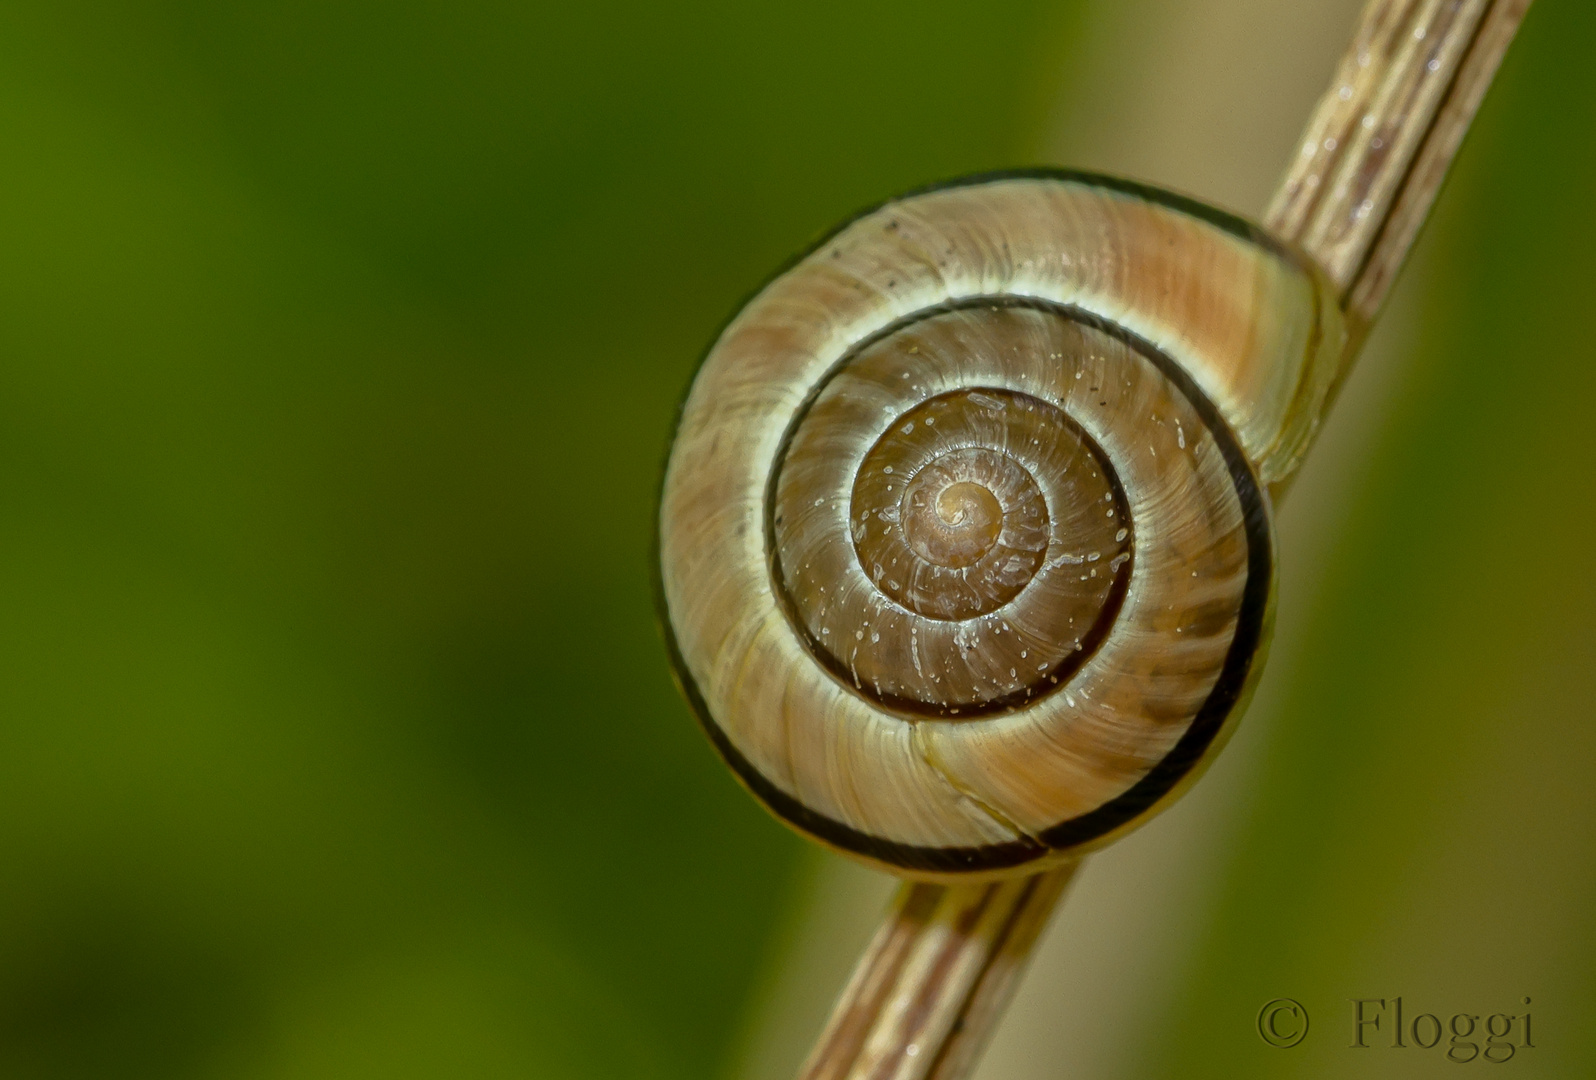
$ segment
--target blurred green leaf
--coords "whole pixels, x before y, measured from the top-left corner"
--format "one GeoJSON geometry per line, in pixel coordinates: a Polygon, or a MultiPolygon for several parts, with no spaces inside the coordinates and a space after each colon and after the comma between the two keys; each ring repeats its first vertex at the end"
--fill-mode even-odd
{"type": "Polygon", "coordinates": [[[7,1076],[703,1076],[716,1072],[785,899],[799,844],[752,805],[714,760],[670,684],[651,609],[648,560],[654,487],[671,416],[694,362],[740,297],[821,229],[866,203],[946,175],[1011,164],[1036,123],[1034,73],[1053,47],[1040,3],[812,5],[806,7],[389,3],[62,3],[0,7],[0,784],[0,1072],[7,1076]]]}

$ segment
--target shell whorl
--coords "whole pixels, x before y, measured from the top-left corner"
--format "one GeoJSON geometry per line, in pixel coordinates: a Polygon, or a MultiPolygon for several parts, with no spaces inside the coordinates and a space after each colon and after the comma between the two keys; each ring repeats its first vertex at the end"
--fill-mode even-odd
{"type": "MultiPolygon", "coordinates": [[[[1082,353],[1094,331],[1039,308],[980,304],[915,320],[859,350],[829,378],[798,422],[777,463],[770,541],[777,589],[816,657],[860,693],[901,713],[969,718],[1024,703],[1067,680],[1094,651],[1117,616],[1131,571],[1131,518],[1124,491],[1105,451],[1044,389],[1028,385],[1011,360],[1017,356],[1065,359],[1082,353]]],[[[1105,393],[1097,373],[1081,392],[1105,393]]],[[[1066,380],[1086,371],[1071,364],[1066,380]]]]}
{"type": "Polygon", "coordinates": [[[1257,670],[1272,592],[1271,533],[1262,477],[1300,456],[1301,426],[1289,405],[1318,393],[1330,340],[1320,283],[1288,254],[1239,229],[1227,229],[1169,198],[1079,177],[988,180],[907,198],[857,220],[773,282],[730,323],[694,379],[667,468],[660,511],[662,598],[681,680],[714,744],[748,787],[781,818],[833,846],[904,873],[943,875],[1038,867],[1121,832],[1168,798],[1212,752],[1257,670]],[[1282,384],[1274,368],[1291,362],[1297,376],[1282,384]]]}

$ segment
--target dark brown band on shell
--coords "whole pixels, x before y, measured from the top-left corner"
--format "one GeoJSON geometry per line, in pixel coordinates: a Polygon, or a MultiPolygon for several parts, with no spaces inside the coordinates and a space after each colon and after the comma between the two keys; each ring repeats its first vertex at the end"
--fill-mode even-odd
{"type": "Polygon", "coordinates": [[[936,335],[939,321],[971,315],[998,326],[1034,306],[982,303],[922,313],[850,352],[798,415],[778,457],[766,521],[775,590],[812,655],[848,687],[902,715],[970,719],[1017,707],[1059,688],[1091,657],[1120,610],[1131,571],[1131,517],[1123,489],[1105,453],[1062,409],[1038,398],[1003,388],[969,387],[932,396],[889,418],[854,472],[842,521],[826,498],[814,498],[814,472],[795,467],[807,458],[821,458],[826,471],[852,467],[831,428],[865,420],[852,382],[909,379],[912,362],[936,335]],[[1037,593],[1024,595],[1041,576],[1037,593]]]}

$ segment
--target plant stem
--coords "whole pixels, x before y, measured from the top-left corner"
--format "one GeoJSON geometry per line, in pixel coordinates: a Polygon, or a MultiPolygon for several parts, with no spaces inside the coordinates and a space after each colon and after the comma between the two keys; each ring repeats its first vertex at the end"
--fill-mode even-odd
{"type": "Polygon", "coordinates": [[[1314,256],[1341,291],[1344,306],[1366,326],[1372,322],[1433,204],[1448,168],[1531,0],[1375,0],[1363,12],[1351,46],[1310,120],[1300,146],[1263,218],[1266,227],[1314,256]]]}
{"type": "Polygon", "coordinates": [[[839,1080],[868,1077],[874,1080],[951,1080],[964,1075],[978,1056],[1016,986],[1036,939],[1078,864],[1038,875],[970,885],[906,883],[897,895],[891,911],[860,960],[811,1056],[800,1072],[800,1080],[839,1080]]]}

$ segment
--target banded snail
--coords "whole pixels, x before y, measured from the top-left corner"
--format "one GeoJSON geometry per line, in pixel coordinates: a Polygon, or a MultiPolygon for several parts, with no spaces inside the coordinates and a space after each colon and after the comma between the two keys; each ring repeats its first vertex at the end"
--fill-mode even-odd
{"type": "Polygon", "coordinates": [[[1300,461],[1336,380],[1347,336],[1334,291],[1309,260],[1242,221],[1177,196],[1096,175],[1038,172],[976,178],[892,201],[848,223],[766,286],[728,323],[692,381],[667,464],[659,509],[660,597],[679,679],[716,748],[754,795],[788,824],[846,853],[908,876],[937,878],[1040,870],[1110,841],[1171,801],[1222,745],[1260,669],[1268,637],[1274,573],[1270,498],[1300,461]]]}

